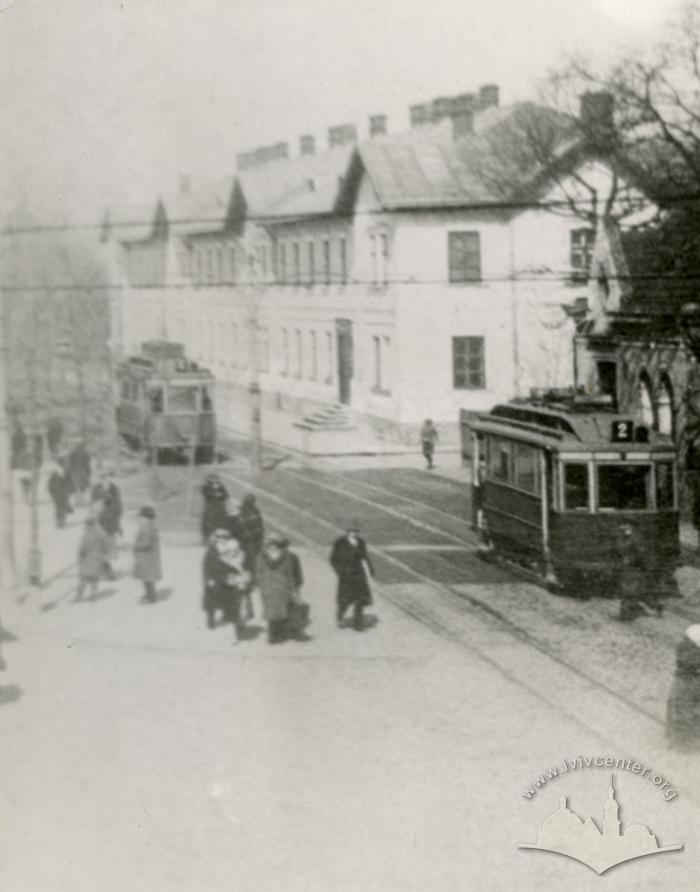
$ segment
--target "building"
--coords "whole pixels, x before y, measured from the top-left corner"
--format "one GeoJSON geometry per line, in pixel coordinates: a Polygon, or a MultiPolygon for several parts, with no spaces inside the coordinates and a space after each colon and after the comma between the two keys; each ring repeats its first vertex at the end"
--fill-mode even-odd
{"type": "Polygon", "coordinates": [[[433,417],[445,443],[457,438],[459,409],[478,412],[531,388],[573,384],[571,306],[585,297],[595,224],[569,212],[572,171],[593,178],[603,195],[612,181],[608,167],[577,137],[576,120],[530,103],[500,106],[498,87],[486,84],[476,93],[438,99],[411,107],[411,130],[389,134],[384,115],[371,117],[369,138],[360,142],[353,124],[329,128],[327,148],[318,152],[314,136],[303,134],[296,158],[283,142],[237,156],[237,176],[208,190],[188,188],[158,202],[145,232],[110,234],[119,241],[120,351],[134,351],[141,341],[160,336],[184,342],[188,353],[212,368],[220,382],[217,407],[221,424],[236,429],[251,381],[260,383],[264,405],[299,416],[338,405],[358,423],[390,439],[413,441],[424,418],[433,417]],[[534,129],[547,134],[552,163],[546,165],[525,139],[534,129]]]}

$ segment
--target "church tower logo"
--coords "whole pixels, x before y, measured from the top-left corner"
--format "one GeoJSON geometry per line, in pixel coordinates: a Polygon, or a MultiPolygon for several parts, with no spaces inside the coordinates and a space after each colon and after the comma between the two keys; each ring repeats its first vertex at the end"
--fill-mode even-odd
{"type": "Polygon", "coordinates": [[[614,779],[611,775],[607,799],[603,807],[602,832],[591,816],[584,821],[568,808],[566,796],[561,796],[559,808],[544,821],[535,844],[518,844],[520,849],[537,849],[567,856],[583,863],[600,875],[615,865],[644,856],[683,849],[683,843],[661,847],[653,833],[646,827],[640,824],[631,825],[623,831],[619,815],[620,807],[615,797],[614,779]]]}

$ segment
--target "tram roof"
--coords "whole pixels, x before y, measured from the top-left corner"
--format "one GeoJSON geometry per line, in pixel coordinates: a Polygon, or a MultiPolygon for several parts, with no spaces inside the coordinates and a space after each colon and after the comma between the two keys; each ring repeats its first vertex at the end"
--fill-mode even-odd
{"type": "Polygon", "coordinates": [[[594,450],[628,453],[651,452],[675,452],[675,446],[671,437],[652,430],[640,420],[608,410],[594,409],[584,404],[577,406],[549,406],[533,401],[516,401],[495,406],[489,414],[479,415],[471,426],[480,433],[490,433],[524,441],[558,451],[587,452],[594,450]],[[631,441],[619,442],[613,438],[613,430],[616,422],[632,422],[635,435],[631,441]]]}

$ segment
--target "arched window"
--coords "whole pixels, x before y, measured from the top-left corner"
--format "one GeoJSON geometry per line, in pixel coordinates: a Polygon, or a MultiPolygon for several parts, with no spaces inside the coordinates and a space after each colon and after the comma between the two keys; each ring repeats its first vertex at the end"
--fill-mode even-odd
{"type": "Polygon", "coordinates": [[[670,436],[674,436],[675,419],[674,414],[673,389],[669,376],[665,373],[661,375],[657,404],[657,412],[658,428],[659,432],[670,436]]]}
{"type": "Polygon", "coordinates": [[[646,372],[642,372],[639,381],[639,401],[641,414],[644,424],[651,428],[656,429],[656,421],[654,407],[653,393],[650,379],[646,372]]]}

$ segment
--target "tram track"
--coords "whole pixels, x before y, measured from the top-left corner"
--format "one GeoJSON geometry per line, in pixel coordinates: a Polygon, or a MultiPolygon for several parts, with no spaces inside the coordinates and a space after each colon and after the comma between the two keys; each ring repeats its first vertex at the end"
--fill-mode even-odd
{"type": "MultiPolygon", "coordinates": [[[[406,575],[422,585],[432,588],[446,597],[454,615],[467,604],[481,620],[509,634],[548,660],[576,676],[583,682],[652,723],[658,728],[665,727],[663,718],[645,708],[629,697],[559,655],[550,647],[485,601],[452,585],[431,579],[380,546],[370,547],[371,554],[381,556],[382,560],[400,569],[406,575]]],[[[439,619],[435,612],[415,604],[409,604],[394,594],[391,586],[382,586],[382,596],[403,612],[412,617],[441,636],[471,651],[482,660],[498,670],[503,675],[551,707],[566,711],[567,715],[591,732],[599,733],[572,711],[567,710],[559,701],[548,698],[540,688],[530,684],[505,666],[472,641],[469,642],[439,619]]],[[[220,476],[241,490],[252,491],[263,501],[289,512],[314,525],[323,527],[336,536],[342,534],[342,527],[298,506],[264,487],[220,469],[220,476]]],[[[274,525],[298,540],[302,539],[317,551],[324,543],[300,530],[298,525],[281,523],[277,519],[274,525]]]]}

